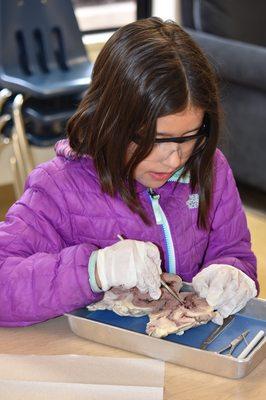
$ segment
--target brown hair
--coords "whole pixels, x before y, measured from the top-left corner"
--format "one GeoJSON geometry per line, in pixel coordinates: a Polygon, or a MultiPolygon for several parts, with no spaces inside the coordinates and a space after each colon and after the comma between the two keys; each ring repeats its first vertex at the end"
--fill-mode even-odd
{"type": "Polygon", "coordinates": [[[112,196],[119,193],[129,208],[140,215],[147,224],[149,221],[140,204],[136,193],[133,174],[137,165],[151,152],[156,135],[156,118],[183,111],[189,105],[201,108],[207,113],[210,125],[209,138],[203,152],[189,160],[185,165],[183,176],[190,170],[192,191],[196,188],[199,192],[199,203],[198,226],[205,228],[209,225],[207,220],[211,199],[213,167],[213,158],[218,140],[220,110],[215,76],[205,56],[188,34],[173,21],[163,22],[160,18],[152,17],[131,23],[117,30],[107,42],[98,56],[93,69],[91,84],[77,111],[70,120],[68,126],[68,135],[71,148],[80,155],[86,154],[92,156],[101,184],[102,190],[112,196]],[[128,161],[126,157],[128,147],[136,133],[140,131],[145,133],[142,137],[140,144],[128,161]]]}

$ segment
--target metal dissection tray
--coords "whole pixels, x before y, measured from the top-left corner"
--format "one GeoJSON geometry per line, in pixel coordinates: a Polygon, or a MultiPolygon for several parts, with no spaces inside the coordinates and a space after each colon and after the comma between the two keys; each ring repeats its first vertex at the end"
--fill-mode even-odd
{"type": "Polygon", "coordinates": [[[217,326],[212,322],[186,331],[182,336],[172,334],[160,339],[148,336],[145,332],[148,317],[121,317],[111,311],[105,310],[89,311],[85,308],[78,309],[71,313],[66,314],[72,331],[79,336],[99,343],[162,360],[201,371],[229,378],[242,378],[252,371],[266,356],[266,337],[259,343],[249,356],[242,360],[236,358],[246,346],[244,342],[239,345],[234,352],[234,357],[215,353],[246,329],[250,331],[247,337],[248,343],[260,329],[266,331],[266,300],[260,299],[252,299],[243,310],[236,314],[235,319],[213,343],[208,346],[207,350],[199,350],[200,345],[217,326]]]}

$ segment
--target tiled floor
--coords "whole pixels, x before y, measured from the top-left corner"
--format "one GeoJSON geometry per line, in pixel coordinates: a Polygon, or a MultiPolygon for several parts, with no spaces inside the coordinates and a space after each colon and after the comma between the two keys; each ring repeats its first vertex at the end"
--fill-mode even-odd
{"type": "MultiPolygon", "coordinates": [[[[260,297],[266,298],[266,194],[241,185],[239,188],[241,197],[244,204],[247,216],[248,224],[251,233],[253,250],[257,257],[258,263],[258,270],[260,286],[261,286],[260,297]]],[[[0,187],[0,220],[3,220],[7,210],[14,200],[14,194],[11,186],[0,187]]]]}

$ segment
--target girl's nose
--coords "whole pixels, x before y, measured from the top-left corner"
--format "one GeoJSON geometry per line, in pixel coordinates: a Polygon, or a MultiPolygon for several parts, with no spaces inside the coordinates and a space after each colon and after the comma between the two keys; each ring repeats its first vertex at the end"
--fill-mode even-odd
{"type": "Polygon", "coordinates": [[[169,168],[170,169],[174,170],[181,166],[182,162],[182,158],[181,156],[180,149],[174,149],[163,162],[163,164],[169,168]]]}

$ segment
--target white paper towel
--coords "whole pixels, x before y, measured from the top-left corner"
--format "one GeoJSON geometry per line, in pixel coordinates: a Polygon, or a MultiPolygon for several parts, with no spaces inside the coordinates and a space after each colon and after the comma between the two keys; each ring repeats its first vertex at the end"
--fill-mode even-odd
{"type": "Polygon", "coordinates": [[[10,355],[0,355],[0,400],[32,400],[58,400],[59,396],[65,400],[84,400],[99,400],[103,395],[105,400],[163,400],[164,371],[164,362],[155,360],[143,359],[83,356],[73,355],[43,356],[32,355],[28,356],[10,355]]]}

